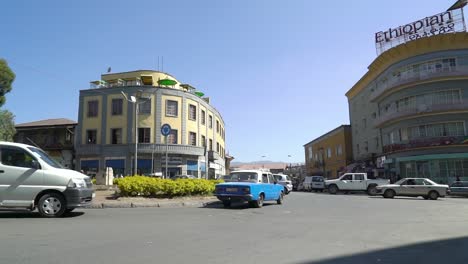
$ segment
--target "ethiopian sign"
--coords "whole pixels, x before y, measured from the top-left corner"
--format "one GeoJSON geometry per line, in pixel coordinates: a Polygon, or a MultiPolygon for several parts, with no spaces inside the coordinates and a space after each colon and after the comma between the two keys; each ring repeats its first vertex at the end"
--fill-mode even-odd
{"type": "Polygon", "coordinates": [[[463,12],[463,9],[455,9],[421,19],[411,23],[394,28],[389,28],[388,30],[375,33],[375,39],[377,54],[379,54],[391,48],[410,41],[425,37],[428,37],[441,34],[466,31],[463,12]]]}

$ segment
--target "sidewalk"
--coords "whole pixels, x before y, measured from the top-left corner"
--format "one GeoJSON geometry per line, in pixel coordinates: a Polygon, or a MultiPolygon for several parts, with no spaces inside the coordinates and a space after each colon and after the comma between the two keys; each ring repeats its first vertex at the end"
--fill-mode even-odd
{"type": "Polygon", "coordinates": [[[173,207],[203,207],[218,202],[218,200],[213,196],[180,197],[171,199],[150,198],[138,197],[115,197],[114,195],[115,191],[107,190],[95,190],[96,196],[93,200],[92,204],[86,208],[102,209],[103,208],[126,208],[149,207],[166,207],[164,208],[173,207]]]}

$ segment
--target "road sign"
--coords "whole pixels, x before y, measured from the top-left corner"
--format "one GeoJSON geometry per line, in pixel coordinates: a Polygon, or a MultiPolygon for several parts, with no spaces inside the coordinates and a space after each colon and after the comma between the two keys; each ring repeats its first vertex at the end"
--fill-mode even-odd
{"type": "Polygon", "coordinates": [[[163,136],[168,136],[171,132],[171,128],[169,124],[163,124],[161,127],[161,132],[163,136]]]}

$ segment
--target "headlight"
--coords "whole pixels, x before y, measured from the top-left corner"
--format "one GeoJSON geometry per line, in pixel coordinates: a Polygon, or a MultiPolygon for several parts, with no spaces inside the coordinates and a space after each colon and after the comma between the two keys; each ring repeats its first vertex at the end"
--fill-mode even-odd
{"type": "Polygon", "coordinates": [[[70,179],[70,180],[67,186],[67,187],[72,188],[84,188],[86,187],[86,183],[84,179],[81,179],[74,178],[70,179]]]}

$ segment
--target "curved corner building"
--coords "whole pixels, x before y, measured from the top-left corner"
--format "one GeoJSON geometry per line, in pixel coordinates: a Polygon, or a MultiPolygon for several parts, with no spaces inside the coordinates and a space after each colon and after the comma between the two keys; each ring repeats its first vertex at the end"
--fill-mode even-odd
{"type": "Polygon", "coordinates": [[[444,34],[418,39],[395,47],[383,53],[370,65],[367,73],[347,92],[352,130],[354,161],[366,163],[369,167],[383,167],[387,175],[400,175],[400,177],[427,177],[441,183],[451,183],[458,177],[468,179],[468,138],[467,134],[468,112],[468,32],[444,34]]]}
{"type": "Polygon", "coordinates": [[[138,174],[159,173],[165,174],[166,169],[166,143],[161,131],[162,124],[168,124],[172,127],[171,134],[167,136],[168,168],[168,176],[190,174],[204,179],[208,167],[209,177],[225,174],[225,126],[221,114],[211,105],[208,98],[188,84],[182,84],[169,74],[157,71],[145,70],[128,72],[103,74],[100,81],[91,82],[91,89],[80,90],[78,125],[76,131],[76,163],[78,168],[90,175],[101,174],[109,167],[113,169],[114,175],[132,175],[134,171],[134,161],[137,137],[137,166],[138,174]],[[135,117],[137,117],[137,130],[135,130],[135,117]],[[138,105],[138,115],[136,115],[136,105],[138,105]]]}

